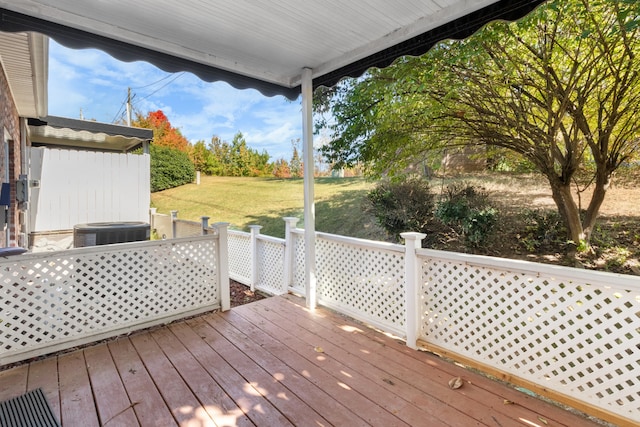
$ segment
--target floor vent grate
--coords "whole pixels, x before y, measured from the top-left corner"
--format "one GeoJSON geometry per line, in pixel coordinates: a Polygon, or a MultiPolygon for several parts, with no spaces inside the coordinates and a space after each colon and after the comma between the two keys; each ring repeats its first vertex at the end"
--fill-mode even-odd
{"type": "Polygon", "coordinates": [[[36,389],[20,396],[5,401],[0,403],[0,426],[5,427],[60,427],[60,425],[54,416],[50,407],[43,393],[42,389],[36,389]]]}

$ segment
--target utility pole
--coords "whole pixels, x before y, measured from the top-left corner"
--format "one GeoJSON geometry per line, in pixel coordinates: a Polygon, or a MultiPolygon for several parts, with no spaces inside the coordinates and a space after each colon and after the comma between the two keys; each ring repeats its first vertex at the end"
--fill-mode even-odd
{"type": "Polygon", "coordinates": [[[126,106],[127,114],[127,126],[131,127],[131,123],[132,119],[131,114],[131,89],[129,86],[128,91],[128,93],[126,106]]]}

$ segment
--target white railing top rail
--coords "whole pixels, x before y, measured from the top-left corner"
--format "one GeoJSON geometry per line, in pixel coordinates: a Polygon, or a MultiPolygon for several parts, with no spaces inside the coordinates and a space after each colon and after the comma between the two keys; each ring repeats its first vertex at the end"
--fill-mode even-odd
{"type": "Polygon", "coordinates": [[[500,258],[481,255],[477,255],[443,251],[430,249],[418,249],[416,252],[418,256],[431,258],[446,259],[446,260],[463,262],[469,265],[474,265],[494,268],[507,269],[511,271],[517,271],[522,273],[535,275],[544,274],[557,279],[562,279],[570,283],[574,282],[595,283],[606,285],[608,287],[621,287],[627,290],[632,289],[636,290],[640,292],[640,277],[628,275],[547,264],[532,262],[533,261],[500,258]]]}
{"type": "MultiPolygon", "coordinates": [[[[405,253],[405,246],[387,242],[375,241],[359,238],[350,237],[321,232],[317,232],[316,236],[323,239],[340,243],[351,246],[361,247],[371,249],[377,249],[402,253],[405,253]]],[[[304,234],[303,230],[300,234],[304,234]]]]}
{"type": "Polygon", "coordinates": [[[263,235],[261,234],[257,236],[258,240],[270,243],[281,245],[285,246],[285,242],[284,239],[279,238],[267,235],[263,235]]]}

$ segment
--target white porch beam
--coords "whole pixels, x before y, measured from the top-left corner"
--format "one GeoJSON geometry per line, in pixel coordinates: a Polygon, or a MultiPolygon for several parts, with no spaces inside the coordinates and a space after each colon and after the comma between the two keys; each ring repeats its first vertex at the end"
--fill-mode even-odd
{"type": "Polygon", "coordinates": [[[302,92],[303,148],[304,190],[304,227],[305,249],[305,284],[306,304],[308,308],[315,309],[317,300],[316,293],[315,225],[314,184],[313,132],[312,113],[312,100],[313,96],[312,77],[312,70],[309,68],[304,68],[302,72],[302,92]]]}

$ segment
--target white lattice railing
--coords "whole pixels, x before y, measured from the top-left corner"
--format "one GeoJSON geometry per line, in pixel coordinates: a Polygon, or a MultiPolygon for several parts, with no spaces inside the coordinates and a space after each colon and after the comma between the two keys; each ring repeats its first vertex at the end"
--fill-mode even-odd
{"type": "Polygon", "coordinates": [[[259,234],[260,226],[250,226],[251,233],[236,231],[229,231],[229,238],[230,278],[253,288],[273,295],[285,294],[288,290],[285,284],[285,240],[259,234]]]}
{"type": "Polygon", "coordinates": [[[611,414],[618,414],[640,423],[640,278],[509,260],[418,249],[421,275],[419,294],[421,303],[420,338],[429,344],[495,369],[511,377],[517,377],[535,385],[541,390],[552,390],[557,393],[586,403],[611,414]]]}
{"type": "Polygon", "coordinates": [[[229,272],[230,278],[236,281],[250,286],[252,281],[251,243],[251,233],[233,230],[229,230],[228,241],[229,263],[229,272]]]}
{"type": "Polygon", "coordinates": [[[229,288],[220,285],[226,276],[226,251],[219,251],[219,241],[226,241],[226,229],[219,233],[193,238],[108,245],[54,252],[19,255],[0,260],[0,365],[56,351],[210,310],[229,306],[229,288]]]}
{"type": "Polygon", "coordinates": [[[316,240],[316,258],[318,299],[319,303],[385,330],[400,335],[404,335],[405,312],[404,267],[404,248],[400,245],[350,238],[322,233],[318,233],[316,240]]]}
{"type": "Polygon", "coordinates": [[[278,239],[273,237],[261,235],[258,238],[256,251],[257,263],[260,267],[258,270],[258,275],[256,285],[259,289],[274,295],[285,294],[288,290],[284,283],[284,271],[285,243],[283,239],[278,239]]]}

